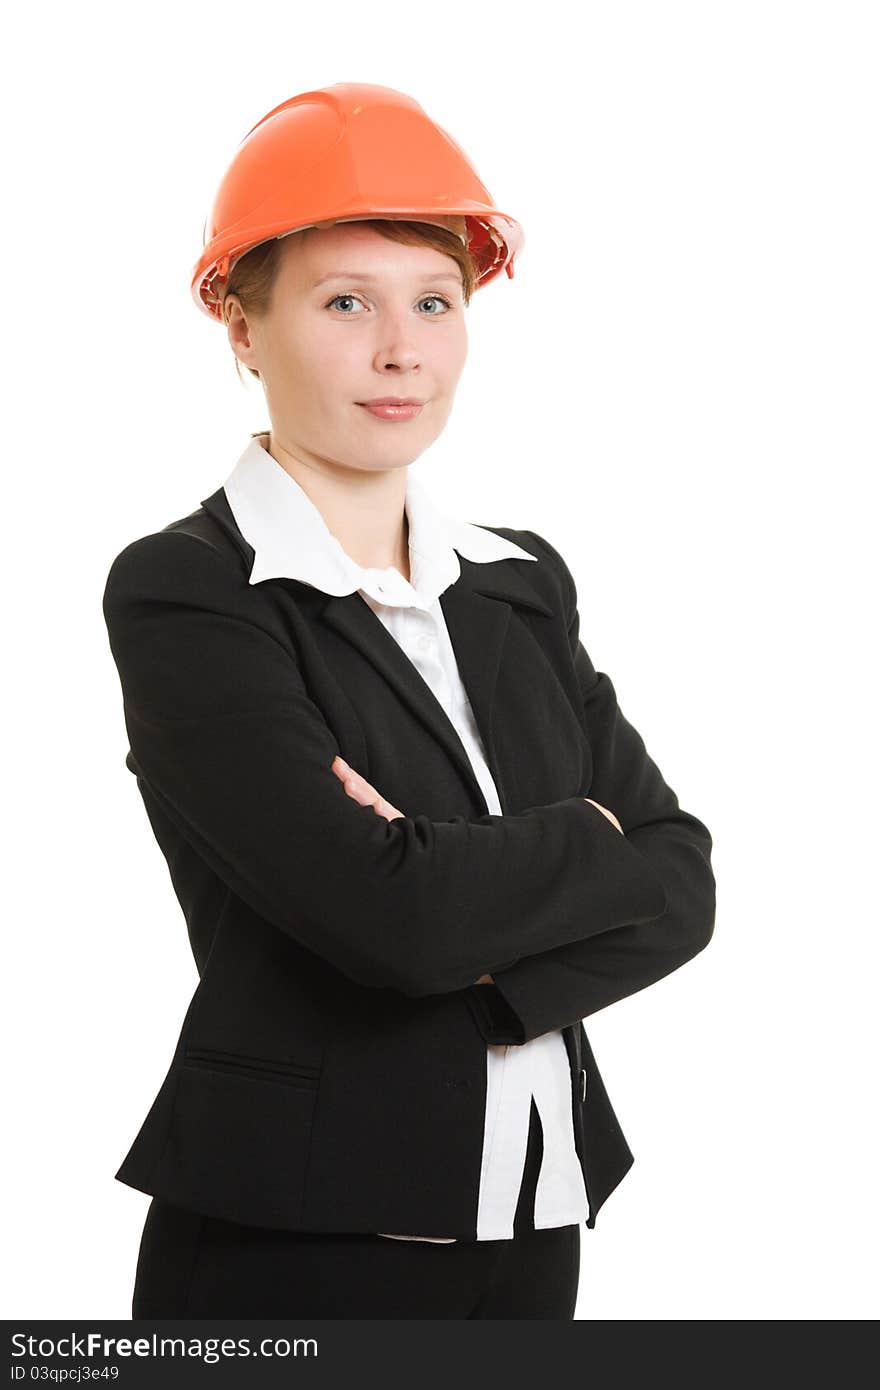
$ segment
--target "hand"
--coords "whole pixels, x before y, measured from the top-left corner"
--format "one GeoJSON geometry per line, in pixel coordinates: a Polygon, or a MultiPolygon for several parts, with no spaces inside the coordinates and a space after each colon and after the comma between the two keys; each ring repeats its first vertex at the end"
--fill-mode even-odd
{"type": "Polygon", "coordinates": [[[474,983],[478,985],[483,984],[494,984],[493,976],[490,974],[484,974],[474,983]]]}
{"type": "Polygon", "coordinates": [[[376,814],[390,820],[403,817],[403,813],[394,807],[373,788],[369,782],[347,764],[338,754],[331,766],[332,771],[337,775],[344,785],[346,792],[362,806],[372,806],[376,814]]]}
{"type": "Polygon", "coordinates": [[[590,798],[583,798],[598,808],[615,826],[621,834],[623,834],[622,827],[619,821],[613,812],[603,806],[590,798]]]}

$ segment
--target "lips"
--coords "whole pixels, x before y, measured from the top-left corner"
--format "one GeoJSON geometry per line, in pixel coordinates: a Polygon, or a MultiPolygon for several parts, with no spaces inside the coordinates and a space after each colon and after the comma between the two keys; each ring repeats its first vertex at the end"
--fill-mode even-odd
{"type": "Polygon", "coordinates": [[[420,406],[424,404],[423,400],[419,398],[403,398],[390,396],[381,398],[374,398],[367,401],[357,403],[368,407],[387,406],[420,406]]]}
{"type": "Polygon", "coordinates": [[[412,398],[408,400],[400,398],[384,398],[357,404],[363,408],[375,418],[387,421],[403,421],[413,419],[419,415],[424,403],[412,398]]]}

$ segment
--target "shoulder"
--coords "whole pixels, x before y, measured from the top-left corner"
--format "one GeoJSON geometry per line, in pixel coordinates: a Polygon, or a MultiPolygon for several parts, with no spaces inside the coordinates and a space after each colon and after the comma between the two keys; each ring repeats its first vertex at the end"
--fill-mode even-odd
{"type": "Polygon", "coordinates": [[[170,601],[202,598],[246,596],[248,588],[247,575],[240,556],[214,518],[202,508],[169,523],[161,529],[141,536],[128,543],[113,558],[106,577],[103,599],[105,613],[119,605],[139,598],[170,601]]]}

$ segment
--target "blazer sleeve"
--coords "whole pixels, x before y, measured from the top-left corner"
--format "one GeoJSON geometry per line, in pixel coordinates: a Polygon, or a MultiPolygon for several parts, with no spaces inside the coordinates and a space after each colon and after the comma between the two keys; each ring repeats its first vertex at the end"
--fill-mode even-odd
{"type": "Polygon", "coordinates": [[[583,939],[531,955],[493,973],[494,984],[468,987],[468,998],[480,1030],[489,1042],[521,1044],[549,1031],[571,1025],[663,978],[699,953],[713,936],[715,913],[715,880],[711,864],[712,839],[704,823],[684,810],[647,751],[643,739],[622,713],[609,676],[596,670],[580,640],[576,585],[561,556],[545,539],[529,532],[558,568],[565,587],[568,638],[595,768],[589,796],[616,813],[625,835],[606,821],[613,833],[637,850],[664,885],[668,903],[660,916],[597,929],[590,918],[583,939]]]}
{"type": "Polygon", "coordinates": [[[340,748],[319,707],[310,699],[286,625],[234,565],[208,542],[185,533],[164,530],[133,541],[112,562],[103,597],[103,612],[120,681],[130,751],[126,760],[180,834],[230,888],[258,914],[361,985],[393,988],[415,997],[466,989],[485,971],[628,922],[651,922],[666,910],[666,888],[649,855],[624,839],[600,812],[576,795],[511,816],[452,817],[440,822],[419,814],[388,821],[349,796],[330,766],[340,748]]]}

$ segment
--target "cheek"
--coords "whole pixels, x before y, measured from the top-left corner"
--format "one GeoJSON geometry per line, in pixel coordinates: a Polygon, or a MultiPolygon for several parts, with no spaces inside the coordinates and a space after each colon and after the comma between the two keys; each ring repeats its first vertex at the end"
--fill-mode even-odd
{"type": "Polygon", "coordinates": [[[461,371],[467,356],[468,348],[468,341],[466,321],[460,311],[454,321],[445,325],[446,330],[442,336],[439,347],[444,363],[450,372],[457,373],[461,371]]]}
{"type": "Polygon", "coordinates": [[[302,346],[293,329],[288,325],[281,331],[276,330],[266,345],[271,365],[271,376],[278,382],[283,384],[286,391],[296,391],[304,370],[308,370],[307,354],[303,353],[302,346]]]}
{"type": "Polygon", "coordinates": [[[354,341],[355,334],[346,335],[329,333],[313,335],[306,350],[300,352],[303,374],[308,377],[317,392],[330,400],[338,400],[340,396],[348,396],[354,391],[355,395],[364,378],[364,346],[354,341]]]}
{"type": "Polygon", "coordinates": [[[467,355],[467,339],[462,335],[456,335],[447,342],[443,344],[442,351],[437,361],[438,369],[448,386],[455,386],[463,370],[467,355]]]}
{"type": "Polygon", "coordinates": [[[278,359],[289,395],[299,402],[302,409],[320,411],[327,407],[338,406],[340,397],[354,390],[359,375],[363,380],[363,369],[358,374],[351,349],[337,337],[313,332],[306,334],[289,333],[278,345],[278,359]]]}

